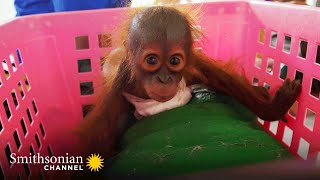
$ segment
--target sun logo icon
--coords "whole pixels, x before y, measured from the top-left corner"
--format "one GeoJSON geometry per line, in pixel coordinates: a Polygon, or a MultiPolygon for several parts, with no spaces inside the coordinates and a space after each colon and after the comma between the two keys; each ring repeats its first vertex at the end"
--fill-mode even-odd
{"type": "Polygon", "coordinates": [[[91,154],[91,156],[90,156],[85,160],[87,160],[87,164],[86,166],[92,171],[96,171],[94,172],[98,171],[104,167],[103,164],[104,163],[102,157],[98,154],[91,154]]]}

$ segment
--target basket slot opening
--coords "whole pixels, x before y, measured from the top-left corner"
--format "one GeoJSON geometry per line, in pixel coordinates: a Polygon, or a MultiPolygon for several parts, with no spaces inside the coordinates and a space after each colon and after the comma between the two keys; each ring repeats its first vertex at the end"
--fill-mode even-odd
{"type": "Polygon", "coordinates": [[[18,88],[20,92],[21,97],[24,98],[24,92],[20,81],[18,84],[18,88]]]}
{"type": "Polygon", "coordinates": [[[99,43],[99,47],[101,48],[105,48],[112,47],[112,35],[110,34],[99,34],[98,37],[99,43]]]}
{"type": "Polygon", "coordinates": [[[272,58],[268,58],[267,63],[267,65],[266,72],[272,75],[273,74],[274,60],[272,58]]]}
{"type": "Polygon", "coordinates": [[[34,150],[31,144],[30,149],[30,153],[32,156],[35,155],[35,154],[34,150]]]}
{"type": "Polygon", "coordinates": [[[5,179],[5,178],[1,165],[0,168],[0,179],[5,179]]]}
{"type": "Polygon", "coordinates": [[[42,136],[43,138],[45,135],[45,133],[42,123],[40,123],[40,128],[42,136]]]}
{"type": "Polygon", "coordinates": [[[263,87],[267,89],[269,91],[271,87],[270,86],[269,84],[265,83],[264,83],[263,87]]]}
{"type": "Polygon", "coordinates": [[[278,124],[279,121],[274,121],[270,122],[270,127],[269,128],[270,132],[272,132],[275,136],[277,134],[278,124]]]}
{"type": "Polygon", "coordinates": [[[285,126],[284,132],[282,140],[289,148],[291,145],[293,133],[292,129],[288,128],[290,127],[285,126]]]}
{"type": "Polygon", "coordinates": [[[264,120],[263,120],[259,118],[257,118],[258,122],[262,125],[264,125],[264,120]]]}
{"type": "Polygon", "coordinates": [[[33,120],[33,119],[30,112],[29,108],[28,107],[26,111],[27,113],[27,114],[30,124],[32,124],[33,120]]]}
{"type": "Polygon", "coordinates": [[[92,104],[87,104],[89,105],[82,105],[82,112],[84,118],[88,113],[89,113],[93,106],[92,104]]]}
{"type": "Polygon", "coordinates": [[[28,91],[31,89],[30,83],[29,83],[27,75],[24,75],[24,82],[28,91]]]}
{"type": "Polygon", "coordinates": [[[4,60],[2,61],[2,65],[6,78],[8,79],[10,77],[9,68],[7,63],[6,60],[4,60]]]}
{"type": "Polygon", "coordinates": [[[106,58],[106,57],[100,57],[101,72],[102,70],[103,72],[103,68],[106,58]]]}
{"type": "Polygon", "coordinates": [[[77,36],[79,37],[75,37],[75,41],[76,49],[79,50],[85,49],[89,49],[89,40],[88,36],[77,36]]]}
{"type": "Polygon", "coordinates": [[[3,128],[2,122],[1,121],[2,121],[0,117],[0,133],[2,132],[3,128]]]}
{"type": "Polygon", "coordinates": [[[277,32],[273,31],[271,31],[270,46],[270,47],[275,48],[276,48],[277,44],[278,35],[277,32]]]}
{"type": "Polygon", "coordinates": [[[40,170],[39,176],[40,178],[40,180],[44,180],[44,176],[40,170]]]}
{"type": "Polygon", "coordinates": [[[290,107],[289,112],[289,116],[290,114],[292,118],[293,116],[294,120],[296,118],[299,105],[298,101],[294,101],[296,102],[290,107]]]}
{"type": "Polygon", "coordinates": [[[284,52],[289,53],[290,53],[291,47],[291,37],[287,35],[285,35],[284,39],[283,50],[284,52]]]}
{"type": "Polygon", "coordinates": [[[17,177],[17,180],[21,180],[21,178],[19,174],[17,177]]]}
{"type": "Polygon", "coordinates": [[[78,60],[78,71],[79,73],[86,72],[91,72],[92,70],[91,64],[91,60],[89,59],[82,59],[78,60]]]}
{"type": "Polygon", "coordinates": [[[22,64],[23,61],[22,60],[21,54],[19,49],[16,49],[16,53],[18,58],[19,64],[22,64]]]}
{"type": "Polygon", "coordinates": [[[317,50],[316,59],[316,63],[319,64],[320,64],[320,45],[317,45],[317,50]]]}
{"type": "Polygon", "coordinates": [[[36,115],[38,112],[38,110],[34,99],[33,98],[32,103],[33,109],[36,115]]]}
{"type": "Polygon", "coordinates": [[[259,68],[260,69],[261,69],[262,59],[262,54],[261,53],[257,53],[255,59],[255,67],[259,68]]]}
{"type": "Polygon", "coordinates": [[[12,166],[11,162],[10,162],[11,160],[10,156],[12,152],[8,144],[7,145],[5,149],[5,152],[8,162],[9,165],[12,166]]]}
{"type": "Polygon", "coordinates": [[[14,104],[16,108],[17,108],[19,104],[17,98],[15,91],[13,90],[11,93],[14,104]]]}
{"type": "Polygon", "coordinates": [[[306,160],[308,156],[309,148],[310,144],[305,140],[306,139],[300,138],[298,150],[298,152],[297,152],[300,156],[301,157],[305,160],[306,160]]]}
{"type": "Polygon", "coordinates": [[[310,95],[315,96],[313,97],[319,98],[320,86],[320,81],[317,79],[313,78],[312,81],[312,83],[310,95]]]}
{"type": "Polygon", "coordinates": [[[8,121],[10,119],[12,114],[11,115],[11,111],[9,107],[8,102],[6,99],[3,103],[3,104],[6,114],[8,121]]]}
{"type": "Polygon", "coordinates": [[[259,31],[259,35],[258,40],[259,43],[264,44],[265,40],[265,35],[266,33],[265,29],[261,28],[259,31]]]}
{"type": "Polygon", "coordinates": [[[22,118],[20,121],[21,126],[24,134],[25,137],[27,133],[27,131],[24,119],[22,118]]]}
{"type": "Polygon", "coordinates": [[[253,84],[251,85],[255,86],[258,86],[259,81],[255,76],[253,79],[253,84]]]}
{"type": "Polygon", "coordinates": [[[23,166],[27,177],[29,178],[30,172],[30,171],[29,167],[27,163],[23,163],[23,166]]]}
{"type": "Polygon", "coordinates": [[[40,149],[41,145],[40,140],[37,133],[36,135],[35,133],[35,137],[38,148],[40,149]]]}
{"type": "Polygon", "coordinates": [[[14,139],[18,150],[21,146],[21,144],[17,131],[14,131],[14,135],[13,133],[14,139]]]}
{"type": "Polygon", "coordinates": [[[279,76],[281,80],[282,78],[284,81],[287,77],[288,66],[286,64],[282,63],[280,63],[280,72],[279,76]]]}
{"type": "Polygon", "coordinates": [[[300,40],[299,45],[298,56],[304,59],[306,59],[307,50],[308,42],[304,40],[300,40]]]}
{"type": "Polygon", "coordinates": [[[53,153],[52,155],[52,151],[49,145],[48,148],[48,152],[50,157],[52,157],[53,153]]]}
{"type": "Polygon", "coordinates": [[[303,73],[297,70],[296,71],[295,76],[295,80],[300,80],[301,85],[303,81],[303,73]]]}
{"type": "Polygon", "coordinates": [[[90,95],[94,93],[93,86],[93,82],[82,82],[81,81],[80,86],[81,95],[90,95]]]}
{"type": "Polygon", "coordinates": [[[312,132],[314,127],[315,122],[315,118],[316,116],[315,112],[314,112],[311,110],[307,108],[306,114],[305,117],[304,126],[311,130],[312,132]]]}
{"type": "Polygon", "coordinates": [[[9,55],[10,63],[11,61],[13,71],[16,72],[17,71],[17,67],[15,61],[14,55],[12,54],[9,55]]]}

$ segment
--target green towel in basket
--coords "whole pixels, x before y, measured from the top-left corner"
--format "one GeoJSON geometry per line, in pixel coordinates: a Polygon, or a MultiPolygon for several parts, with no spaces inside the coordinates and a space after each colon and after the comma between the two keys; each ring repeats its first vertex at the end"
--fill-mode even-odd
{"type": "Polygon", "coordinates": [[[186,174],[218,168],[231,167],[244,165],[291,157],[290,153],[284,148],[272,137],[265,132],[256,124],[255,117],[248,109],[229,97],[209,92],[205,92],[195,93],[192,100],[188,105],[161,113],[141,120],[128,129],[123,139],[123,150],[115,159],[111,167],[108,167],[104,174],[108,177],[119,175],[126,177],[139,176],[156,176],[154,177],[186,174]]]}

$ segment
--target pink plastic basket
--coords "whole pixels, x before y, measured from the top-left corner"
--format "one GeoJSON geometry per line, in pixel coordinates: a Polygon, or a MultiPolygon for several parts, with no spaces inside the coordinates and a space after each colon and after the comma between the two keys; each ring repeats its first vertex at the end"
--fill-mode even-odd
{"type": "MultiPolygon", "coordinates": [[[[0,180],[4,177],[18,177],[25,179],[30,176],[36,178],[47,174],[40,165],[25,165],[15,164],[11,167],[8,160],[10,153],[14,152],[18,155],[27,155],[38,152],[45,156],[53,154],[64,153],[76,143],[70,132],[82,120],[83,110],[86,106],[92,103],[94,91],[85,91],[80,89],[91,86],[98,87],[100,82],[101,72],[100,60],[104,55],[112,50],[112,35],[113,30],[118,24],[126,9],[103,10],[48,14],[19,18],[0,27],[0,59],[2,63],[0,70],[1,83],[0,88],[0,180]],[[99,41],[101,35],[111,38],[102,48],[99,41]],[[90,68],[82,68],[84,64],[90,64],[90,68]]],[[[285,146],[295,155],[304,159],[320,160],[320,125],[319,90],[313,84],[320,80],[320,60],[315,57],[320,46],[320,10],[299,6],[260,2],[242,1],[224,2],[208,3],[203,5],[204,16],[199,24],[206,36],[205,40],[197,42],[200,48],[214,58],[226,60],[233,58],[240,58],[249,79],[260,85],[269,86],[272,91],[284,81],[280,77],[280,67],[287,66],[288,70],[286,76],[291,79],[295,78],[297,73],[303,73],[303,87],[302,94],[298,101],[298,110],[296,116],[287,115],[288,123],[259,121],[265,129],[285,146]],[[307,46],[306,58],[299,57],[299,50],[302,40],[307,46]],[[284,50],[284,40],[290,40],[290,52],[284,50]],[[306,119],[307,110],[316,115],[306,119]],[[271,35],[276,33],[276,42],[271,42],[271,35]],[[314,92],[310,93],[312,88],[314,92]]]]}

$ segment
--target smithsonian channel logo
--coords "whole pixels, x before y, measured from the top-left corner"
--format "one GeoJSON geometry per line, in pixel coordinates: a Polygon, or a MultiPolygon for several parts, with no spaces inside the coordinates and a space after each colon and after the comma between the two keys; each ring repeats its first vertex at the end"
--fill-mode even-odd
{"type": "Polygon", "coordinates": [[[80,171],[84,170],[85,167],[92,171],[97,172],[104,166],[103,164],[104,159],[98,154],[92,154],[88,157],[85,160],[86,160],[86,164],[84,164],[84,159],[82,156],[71,156],[67,153],[63,156],[43,156],[38,153],[34,155],[30,154],[29,156],[18,156],[14,153],[13,152],[10,156],[10,163],[13,164],[43,164],[43,167],[45,171],[80,171]]]}

